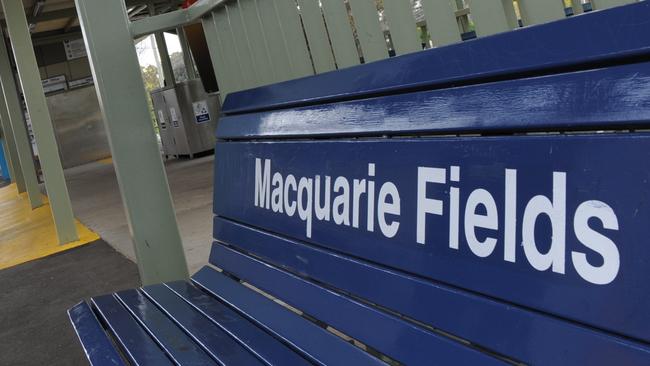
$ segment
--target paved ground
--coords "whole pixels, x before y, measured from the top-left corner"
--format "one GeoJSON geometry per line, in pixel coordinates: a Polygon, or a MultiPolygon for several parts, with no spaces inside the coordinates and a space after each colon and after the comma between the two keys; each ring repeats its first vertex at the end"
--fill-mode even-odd
{"type": "Polygon", "coordinates": [[[87,361],[68,321],[66,310],[81,299],[125,289],[137,287],[139,282],[136,265],[127,259],[101,240],[90,244],[45,258],[0,271],[0,365],[86,365],[87,361]]]}
{"type": "MultiPolygon", "coordinates": [[[[207,263],[212,237],[212,213],[213,155],[193,160],[171,160],[166,165],[167,173],[190,272],[193,273],[207,263]]],[[[98,234],[112,246],[135,262],[135,255],[128,228],[114,169],[110,162],[98,162],[66,170],[65,174],[68,183],[75,216],[83,223],[98,234]]]]}

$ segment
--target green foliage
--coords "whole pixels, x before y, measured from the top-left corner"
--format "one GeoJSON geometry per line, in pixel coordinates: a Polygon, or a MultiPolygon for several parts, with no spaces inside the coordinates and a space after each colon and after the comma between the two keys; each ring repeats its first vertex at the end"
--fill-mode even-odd
{"type": "Polygon", "coordinates": [[[146,91],[147,91],[147,97],[148,105],[152,120],[155,132],[158,134],[159,133],[157,123],[155,122],[157,117],[154,111],[153,104],[150,96],[150,92],[160,87],[160,83],[159,72],[157,66],[149,65],[145,67],[141,67],[141,71],[146,91]]]}

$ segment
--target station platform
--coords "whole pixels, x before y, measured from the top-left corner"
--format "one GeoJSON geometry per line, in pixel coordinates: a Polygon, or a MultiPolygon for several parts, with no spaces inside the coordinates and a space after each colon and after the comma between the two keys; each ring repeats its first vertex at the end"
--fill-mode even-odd
{"type": "Polygon", "coordinates": [[[0,270],[80,246],[98,240],[99,236],[78,221],[75,221],[80,240],[63,245],[59,245],[47,198],[44,196],[44,205],[32,211],[26,194],[19,194],[14,183],[0,188],[0,270]]]}
{"type": "MultiPolygon", "coordinates": [[[[0,300],[0,365],[79,365],[88,363],[67,319],[66,310],[82,299],[97,295],[140,286],[135,256],[111,158],[65,170],[80,240],[66,245],[59,245],[48,204],[31,211],[27,195],[18,193],[15,185],[0,182],[0,285],[3,291],[0,300]]],[[[207,262],[211,242],[212,156],[191,160],[170,160],[165,164],[190,271],[194,272],[207,262]]]]}

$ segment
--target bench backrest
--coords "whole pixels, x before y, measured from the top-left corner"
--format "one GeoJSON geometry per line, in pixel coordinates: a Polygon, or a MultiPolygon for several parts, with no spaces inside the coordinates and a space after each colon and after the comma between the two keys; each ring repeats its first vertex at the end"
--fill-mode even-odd
{"type": "Polygon", "coordinates": [[[650,5],[641,3],[330,73],[232,94],[226,101],[217,133],[214,198],[214,239],[211,263],[394,360],[408,364],[429,364],[434,359],[489,363],[509,361],[539,364],[608,364],[644,364],[650,355],[650,283],[647,279],[650,249],[646,244],[650,219],[650,134],[630,130],[647,127],[650,120],[650,5]]]}

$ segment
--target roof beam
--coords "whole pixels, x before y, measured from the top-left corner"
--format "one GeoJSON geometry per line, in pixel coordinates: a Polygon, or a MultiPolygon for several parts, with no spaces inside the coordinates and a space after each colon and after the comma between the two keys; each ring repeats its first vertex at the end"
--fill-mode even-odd
{"type": "Polygon", "coordinates": [[[41,12],[35,16],[28,17],[28,23],[33,24],[41,22],[66,18],[76,17],[77,13],[76,14],[76,10],[73,6],[72,8],[68,8],[62,9],[46,12],[41,12]]]}

